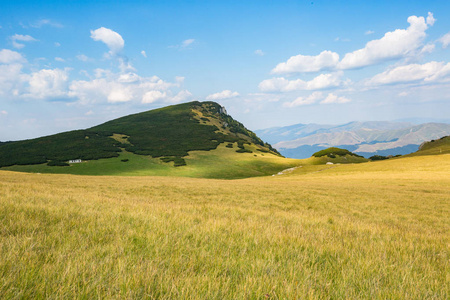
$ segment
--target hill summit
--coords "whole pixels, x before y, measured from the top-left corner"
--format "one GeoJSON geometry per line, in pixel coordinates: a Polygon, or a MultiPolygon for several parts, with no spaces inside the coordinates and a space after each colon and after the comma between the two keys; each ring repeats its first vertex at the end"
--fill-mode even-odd
{"type": "Polygon", "coordinates": [[[228,115],[224,107],[214,102],[204,102],[194,101],[130,115],[116,119],[88,129],[71,131],[44,137],[28,140],[4,143],[0,143],[0,167],[27,165],[68,166],[72,163],[82,161],[82,162],[113,158],[128,154],[158,158],[164,163],[173,162],[174,167],[187,165],[186,158],[193,151],[209,151],[217,149],[221,144],[237,155],[247,154],[255,152],[254,156],[265,153],[272,156],[283,158],[270,144],[264,142],[254,133],[228,115]]]}

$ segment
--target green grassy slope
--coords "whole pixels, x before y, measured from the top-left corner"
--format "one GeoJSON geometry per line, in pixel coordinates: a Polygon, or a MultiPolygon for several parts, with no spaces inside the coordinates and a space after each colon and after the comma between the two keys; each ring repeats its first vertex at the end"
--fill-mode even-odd
{"type": "Polygon", "coordinates": [[[237,153],[237,143],[233,143],[233,148],[226,147],[227,142],[210,151],[191,151],[188,156],[184,157],[187,165],[180,167],[175,167],[173,162],[164,162],[158,158],[152,158],[151,156],[139,155],[126,151],[120,152],[118,157],[86,161],[65,167],[51,167],[46,164],[26,165],[18,165],[1,168],[3,170],[37,173],[51,173],[85,175],[106,175],[129,176],[172,176],[210,178],[230,179],[234,179],[258,176],[272,175],[285,169],[299,165],[302,161],[294,159],[287,159],[271,153],[264,153],[257,150],[259,147],[255,145],[244,145],[253,153],[237,153]]]}
{"type": "Polygon", "coordinates": [[[417,152],[406,155],[408,157],[412,156],[429,155],[447,154],[450,153],[450,136],[446,136],[439,139],[430,141],[423,144],[421,146],[417,152]]]}
{"type": "Polygon", "coordinates": [[[220,178],[240,178],[254,176],[269,175],[298,164],[295,160],[284,159],[270,145],[265,143],[241,124],[225,113],[219,103],[198,101],[171,106],[127,116],[84,130],[78,130],[30,140],[0,144],[0,165],[3,169],[26,172],[94,175],[152,175],[220,178]],[[84,163],[64,166],[52,166],[52,164],[61,164],[80,157],[84,163]]]}

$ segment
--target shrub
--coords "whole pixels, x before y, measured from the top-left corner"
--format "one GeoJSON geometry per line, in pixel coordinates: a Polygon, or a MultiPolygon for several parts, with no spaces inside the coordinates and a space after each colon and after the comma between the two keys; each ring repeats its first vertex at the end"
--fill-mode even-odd
{"type": "Polygon", "coordinates": [[[49,166],[71,166],[67,163],[62,161],[53,160],[51,161],[50,161],[46,164],[49,166]]]}
{"type": "Polygon", "coordinates": [[[314,157],[318,157],[327,156],[333,158],[337,157],[335,156],[337,155],[342,156],[349,155],[353,156],[360,157],[362,158],[363,156],[358,155],[349,151],[348,150],[334,147],[330,147],[330,148],[325,149],[317,152],[313,154],[314,157]]]}
{"type": "Polygon", "coordinates": [[[124,162],[128,162],[130,160],[128,159],[123,159],[120,161],[124,162]]]}
{"type": "Polygon", "coordinates": [[[376,155],[369,157],[370,160],[375,161],[383,160],[388,159],[388,157],[379,155],[376,155]]]}
{"type": "Polygon", "coordinates": [[[235,151],[238,153],[253,153],[253,151],[243,148],[245,149],[242,149],[241,148],[235,151]]]}

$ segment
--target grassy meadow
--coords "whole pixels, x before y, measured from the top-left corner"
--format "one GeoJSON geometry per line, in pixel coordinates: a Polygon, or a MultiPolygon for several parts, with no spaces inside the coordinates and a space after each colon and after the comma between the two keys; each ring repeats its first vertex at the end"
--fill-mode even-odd
{"type": "Polygon", "coordinates": [[[446,299],[450,297],[449,253],[450,227],[450,155],[423,156],[349,165],[305,165],[283,175],[234,180],[163,177],[85,176],[49,174],[30,174],[0,170],[0,296],[6,299],[43,298],[170,299],[446,299]]]}
{"type": "Polygon", "coordinates": [[[26,165],[17,165],[0,168],[4,170],[38,173],[51,173],[85,175],[142,176],[165,176],[234,179],[258,176],[266,176],[300,164],[300,160],[284,158],[270,153],[266,153],[256,150],[259,148],[255,144],[250,145],[246,144],[245,148],[253,152],[251,153],[236,153],[238,148],[237,143],[232,143],[234,148],[226,148],[227,143],[222,143],[216,149],[208,151],[190,151],[188,156],[183,157],[188,165],[180,167],[175,167],[173,162],[165,163],[159,158],[143,155],[138,155],[124,150],[120,152],[118,157],[103,159],[84,161],[81,163],[72,164],[66,167],[50,166],[46,164],[26,165]],[[127,160],[125,163],[121,160],[127,160]]]}

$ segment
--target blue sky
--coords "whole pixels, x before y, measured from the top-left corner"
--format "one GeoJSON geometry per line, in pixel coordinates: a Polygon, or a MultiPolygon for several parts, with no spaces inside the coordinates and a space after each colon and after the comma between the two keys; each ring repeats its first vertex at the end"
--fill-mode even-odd
{"type": "Polygon", "coordinates": [[[214,100],[225,106],[230,114],[252,130],[301,123],[337,124],[357,120],[394,120],[408,118],[448,119],[450,107],[450,5],[447,1],[21,1],[0,1],[0,141],[31,138],[73,129],[86,128],[120,116],[178,103],[196,100],[214,100]]]}

